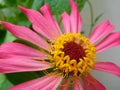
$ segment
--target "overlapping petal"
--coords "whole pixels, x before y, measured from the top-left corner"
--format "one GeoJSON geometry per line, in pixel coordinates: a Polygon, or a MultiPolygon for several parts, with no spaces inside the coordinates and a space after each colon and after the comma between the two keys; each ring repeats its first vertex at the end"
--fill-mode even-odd
{"type": "Polygon", "coordinates": [[[77,3],[72,0],[70,0],[71,10],[72,8],[71,13],[69,17],[68,15],[65,11],[62,15],[62,22],[66,33],[71,33],[69,32],[75,33],[79,33],[81,30],[82,24],[82,20],[80,14],[78,10],[77,3]]]}
{"type": "Polygon", "coordinates": [[[96,27],[93,31],[90,36],[90,40],[93,44],[95,42],[102,37],[106,35],[107,35],[113,31],[114,27],[108,20],[107,20],[103,22],[96,27]]]}
{"type": "Polygon", "coordinates": [[[84,90],[81,83],[80,82],[79,78],[74,78],[72,88],[72,90],[84,90]]]}
{"type": "MultiPolygon", "coordinates": [[[[53,40],[58,37],[60,36],[60,31],[56,31],[59,29],[57,27],[56,29],[56,24],[54,21],[55,24],[51,23],[51,20],[53,20],[51,17],[51,14],[50,16],[49,14],[49,18],[51,18],[50,21],[50,23],[48,19],[47,20],[48,17],[48,15],[45,14],[43,14],[47,16],[44,17],[42,14],[35,10],[28,9],[21,6],[19,6],[19,8],[23,13],[27,15],[28,19],[32,22],[33,27],[37,32],[41,34],[47,38],[51,40],[53,40]],[[47,17],[47,18],[44,18],[46,17],[47,17]]],[[[44,10],[45,10],[47,9],[45,9],[43,10],[42,8],[42,12],[44,13],[44,10]]],[[[49,12],[51,11],[49,11],[47,10],[49,12]]]]}
{"type": "Polygon", "coordinates": [[[120,45],[120,32],[114,32],[110,34],[106,37],[100,42],[95,46],[97,50],[97,53],[101,52],[109,48],[120,45]]]}
{"type": "Polygon", "coordinates": [[[119,77],[120,77],[120,67],[115,64],[111,62],[96,62],[94,66],[94,69],[97,70],[109,73],[113,74],[119,77]]]}
{"type": "Polygon", "coordinates": [[[70,24],[71,26],[70,21],[70,17],[65,11],[62,15],[62,23],[64,27],[64,33],[67,33],[71,32],[71,28],[70,24]]]}
{"type": "Polygon", "coordinates": [[[62,33],[61,32],[60,28],[58,24],[54,19],[51,12],[50,8],[48,4],[45,4],[44,6],[40,8],[40,10],[46,19],[47,21],[48,19],[50,23],[55,29],[53,30],[56,30],[57,35],[60,36],[61,36],[62,33]]]}
{"type": "Polygon", "coordinates": [[[8,73],[19,72],[34,71],[39,71],[44,70],[52,67],[51,66],[49,63],[42,61],[35,60],[28,58],[30,59],[22,57],[17,57],[13,56],[15,57],[4,58],[6,59],[0,59],[0,73],[8,73]]]}
{"type": "Polygon", "coordinates": [[[62,79],[62,76],[58,75],[49,74],[49,75],[44,76],[40,78],[30,81],[20,84],[8,89],[9,90],[56,90],[56,89],[60,83],[62,79]]]}
{"type": "Polygon", "coordinates": [[[67,79],[65,79],[63,83],[61,85],[60,90],[69,90],[70,81],[67,79]]]}
{"type": "Polygon", "coordinates": [[[80,14],[78,10],[77,3],[72,0],[70,0],[70,4],[72,9],[71,12],[70,18],[71,24],[71,29],[72,27],[71,32],[77,33],[80,32],[82,25],[82,20],[80,14]]]}
{"type": "Polygon", "coordinates": [[[82,77],[84,85],[85,85],[86,90],[106,90],[104,86],[97,80],[92,76],[89,74],[86,75],[82,77]]]}
{"type": "MultiPolygon", "coordinates": [[[[7,43],[1,45],[0,48],[0,53],[1,53],[7,54],[2,58],[6,57],[5,58],[10,55],[15,56],[21,56],[22,58],[22,56],[27,58],[38,59],[38,60],[43,59],[41,60],[46,59],[48,58],[46,53],[40,52],[40,51],[33,48],[27,46],[23,44],[17,43],[13,42],[15,43],[11,42],[7,42],[7,43]]],[[[1,54],[0,55],[1,57],[1,54]]]]}
{"type": "Polygon", "coordinates": [[[42,48],[46,49],[47,50],[51,49],[50,48],[49,44],[38,35],[34,32],[28,28],[23,26],[18,26],[7,22],[3,22],[2,20],[1,24],[10,32],[15,36],[22,39],[29,41],[41,47],[42,48]]]}

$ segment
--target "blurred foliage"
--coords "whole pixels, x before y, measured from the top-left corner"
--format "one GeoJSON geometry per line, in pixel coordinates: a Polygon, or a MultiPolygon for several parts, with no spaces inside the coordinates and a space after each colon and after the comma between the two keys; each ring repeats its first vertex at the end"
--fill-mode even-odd
{"type": "Polygon", "coordinates": [[[48,73],[52,71],[52,69],[48,69],[44,71],[30,72],[22,72],[14,73],[6,74],[7,78],[12,84],[17,85],[15,84],[19,84],[23,82],[24,82],[38,78],[42,76],[46,75],[46,71],[48,73]],[[14,78],[14,79],[13,80],[13,78],[14,78]]]}
{"type": "Polygon", "coordinates": [[[7,78],[3,75],[5,74],[0,74],[0,88],[1,88],[6,79],[7,78]]]}
{"type": "MultiPolygon", "coordinates": [[[[23,25],[29,27],[31,26],[31,24],[28,20],[26,16],[18,9],[18,5],[19,5],[23,6],[27,8],[31,8],[37,10],[46,3],[48,3],[50,5],[52,12],[55,17],[59,17],[61,13],[65,12],[63,11],[68,11],[66,12],[70,13],[70,9],[69,0],[0,0],[0,21],[5,21],[13,23],[17,25],[23,25]]],[[[22,82],[36,78],[40,76],[39,74],[43,75],[42,74],[42,72],[35,74],[37,73],[30,72],[32,73],[22,73],[6,74],[7,78],[2,74],[0,74],[0,90],[7,90],[7,88],[13,86],[13,84],[17,84],[22,82]]],[[[0,44],[4,43],[5,42],[11,42],[17,40],[16,37],[15,37],[7,31],[2,26],[1,24],[0,27],[0,44]]],[[[75,0],[78,4],[79,10],[81,11],[85,4],[86,0],[75,0]]]]}
{"type": "Polygon", "coordinates": [[[0,88],[0,90],[9,90],[7,89],[13,86],[13,85],[10,81],[6,79],[5,84],[4,82],[0,88]]]}
{"type": "Polygon", "coordinates": [[[23,82],[31,80],[36,78],[40,76],[36,73],[34,72],[22,72],[20,73],[16,73],[6,74],[7,77],[9,81],[13,83],[14,85],[19,84],[23,82]],[[13,78],[14,78],[14,79],[13,80],[13,78]]]}
{"type": "Polygon", "coordinates": [[[25,21],[26,20],[27,22],[27,19],[23,13],[20,13],[22,12],[18,9],[18,5],[20,5],[30,8],[32,4],[33,0],[1,0],[0,5],[0,14],[1,12],[0,16],[0,20],[3,20],[11,22],[17,24],[21,23],[21,21],[25,21]]]}
{"type": "Polygon", "coordinates": [[[8,80],[7,79],[4,74],[0,74],[0,90],[7,90],[7,88],[13,86],[13,84],[8,80]]]}
{"type": "MultiPolygon", "coordinates": [[[[69,4],[69,0],[34,0],[32,8],[38,10],[39,10],[39,6],[40,7],[46,3],[50,5],[53,15],[59,15],[65,11],[68,11],[66,12],[70,13],[70,9],[71,9],[69,4]]],[[[81,11],[85,4],[85,2],[88,0],[74,0],[77,2],[79,10],[81,11]]]]}
{"type": "MultiPolygon", "coordinates": [[[[21,5],[28,8],[31,8],[32,4],[34,0],[0,0],[0,21],[2,21],[2,20],[10,22],[16,24],[20,25],[29,26],[30,24],[30,23],[25,15],[18,9],[18,5],[21,5]]],[[[1,40],[0,38],[0,44],[2,44],[2,43],[15,40],[15,37],[8,32],[0,25],[0,36],[1,40]]]]}

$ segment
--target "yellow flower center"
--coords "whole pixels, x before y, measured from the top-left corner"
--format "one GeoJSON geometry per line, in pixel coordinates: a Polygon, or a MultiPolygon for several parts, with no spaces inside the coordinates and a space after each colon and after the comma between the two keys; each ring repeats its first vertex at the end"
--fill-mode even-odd
{"type": "Polygon", "coordinates": [[[51,61],[52,64],[56,71],[57,69],[58,71],[63,73],[63,75],[67,76],[71,75],[74,76],[79,76],[84,73],[88,72],[90,69],[91,68],[92,68],[94,64],[94,60],[96,56],[96,50],[93,44],[91,43],[90,43],[89,39],[85,37],[79,33],[75,34],[74,33],[71,33],[67,34],[63,34],[61,37],[57,38],[54,44],[52,44],[52,50],[50,51],[51,55],[50,57],[51,61]]]}

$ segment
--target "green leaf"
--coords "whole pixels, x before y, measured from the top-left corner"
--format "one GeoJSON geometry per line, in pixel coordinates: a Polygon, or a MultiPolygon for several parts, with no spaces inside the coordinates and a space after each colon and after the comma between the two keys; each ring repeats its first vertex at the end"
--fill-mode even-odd
{"type": "Polygon", "coordinates": [[[11,33],[7,31],[7,33],[4,39],[4,42],[11,42],[15,40],[17,38],[15,37],[11,34],[11,33]]]}
{"type": "Polygon", "coordinates": [[[74,0],[77,2],[79,11],[81,11],[83,8],[87,0],[74,0]]]}
{"type": "Polygon", "coordinates": [[[53,15],[58,15],[65,11],[70,12],[70,8],[69,1],[67,0],[45,0],[45,3],[48,3],[50,5],[53,15]]]}
{"type": "MultiPolygon", "coordinates": [[[[70,13],[70,9],[69,0],[34,0],[32,7],[33,9],[38,10],[39,10],[40,7],[46,3],[50,5],[53,15],[58,15],[64,12],[64,11],[68,11],[66,12],[70,13]]],[[[84,6],[86,1],[87,0],[75,0],[78,4],[79,11],[80,9],[81,11],[84,6]]]]}
{"type": "Polygon", "coordinates": [[[4,74],[0,74],[0,88],[1,88],[6,79],[5,75],[4,74]]]}
{"type": "Polygon", "coordinates": [[[19,84],[23,82],[31,80],[39,77],[39,76],[40,75],[35,72],[19,72],[21,73],[16,73],[6,74],[6,76],[10,82],[14,84],[14,85],[19,84]]]}
{"type": "Polygon", "coordinates": [[[7,79],[13,84],[16,85],[24,82],[38,78],[39,78],[53,71],[52,69],[48,69],[44,71],[30,72],[20,72],[16,73],[6,74],[7,79]]]}
{"type": "Polygon", "coordinates": [[[10,87],[14,85],[8,81],[4,74],[0,74],[0,90],[6,90],[10,87]]]}
{"type": "Polygon", "coordinates": [[[52,67],[51,69],[48,69],[43,71],[31,72],[20,72],[16,73],[6,74],[7,79],[13,84],[15,85],[28,81],[38,78],[39,78],[49,73],[53,72],[53,71],[52,67]]]}
{"type": "Polygon", "coordinates": [[[38,10],[39,10],[39,9],[43,4],[44,6],[44,0],[34,0],[32,7],[33,9],[38,10]]]}
{"type": "Polygon", "coordinates": [[[0,36],[1,40],[0,38],[0,44],[2,44],[4,42],[6,34],[6,30],[0,30],[0,36]]]}
{"type": "Polygon", "coordinates": [[[10,81],[6,80],[3,84],[1,88],[0,86],[0,90],[9,90],[7,89],[13,86],[13,85],[10,81]]]}

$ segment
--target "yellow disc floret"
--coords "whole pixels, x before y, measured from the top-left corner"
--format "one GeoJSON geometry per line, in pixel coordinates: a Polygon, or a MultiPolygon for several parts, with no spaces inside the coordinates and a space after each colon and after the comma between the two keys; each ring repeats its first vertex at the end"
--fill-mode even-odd
{"type": "Polygon", "coordinates": [[[52,55],[50,56],[51,62],[52,64],[56,71],[57,70],[61,72],[66,76],[72,75],[73,76],[78,76],[89,71],[90,68],[93,67],[94,63],[94,60],[96,56],[96,50],[93,44],[91,43],[90,43],[89,39],[85,37],[79,33],[75,34],[74,33],[71,33],[67,34],[63,34],[61,37],[57,38],[54,44],[52,44],[52,49],[50,53],[52,55]]]}

